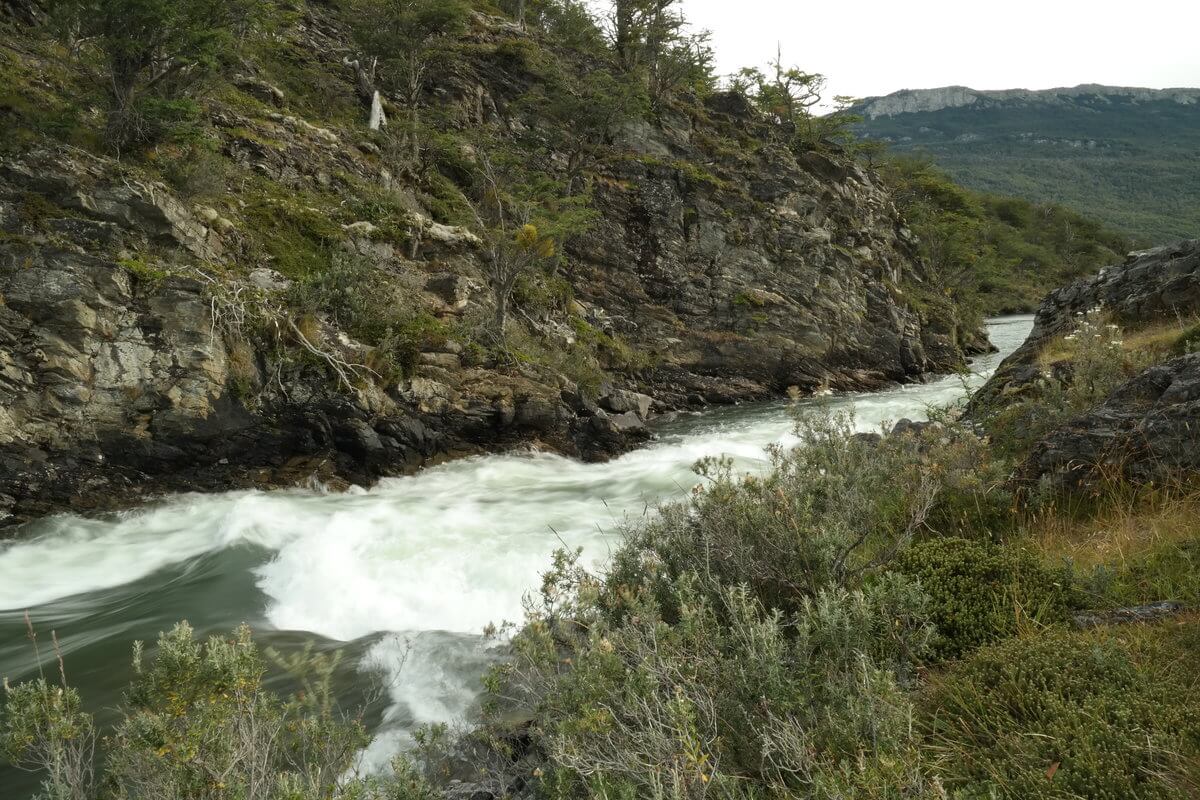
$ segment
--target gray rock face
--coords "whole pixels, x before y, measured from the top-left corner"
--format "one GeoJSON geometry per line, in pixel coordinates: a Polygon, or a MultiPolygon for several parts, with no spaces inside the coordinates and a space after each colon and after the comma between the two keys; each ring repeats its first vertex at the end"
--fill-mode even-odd
{"type": "Polygon", "coordinates": [[[1138,481],[1167,482],[1200,470],[1200,353],[1193,353],[1147,369],[1116,390],[1105,402],[1042,439],[1033,449],[1018,474],[1027,483],[1043,483],[1060,490],[1075,491],[1110,476],[1138,481]]]}
{"type": "Polygon", "coordinates": [[[616,390],[600,399],[600,404],[604,409],[617,413],[633,412],[636,416],[644,420],[648,417],[653,398],[647,395],[626,390],[616,390]]]}
{"type": "Polygon", "coordinates": [[[850,161],[815,152],[798,155],[771,142],[770,132],[745,104],[721,93],[708,102],[715,130],[702,131],[707,137],[752,138],[766,143],[738,159],[712,160],[696,148],[697,132],[684,130],[682,121],[658,133],[672,155],[622,159],[595,189],[600,218],[573,246],[579,263],[572,278],[579,298],[605,311],[612,331],[652,352],[661,368],[646,377],[645,389],[656,396],[708,395],[707,379],[725,380],[735,400],[801,388],[870,389],[961,364],[962,351],[983,344],[972,331],[961,330],[953,320],[924,318],[912,309],[898,286],[924,280],[913,244],[892,201],[875,176],[850,161]],[[684,164],[711,163],[712,175],[684,164]]]}
{"type": "Polygon", "coordinates": [[[1189,240],[1172,245],[1130,254],[1124,264],[1107,268],[1095,276],[1083,279],[1053,292],[1042,302],[1027,340],[1002,363],[995,374],[973,397],[970,413],[975,416],[985,414],[1005,397],[1021,393],[1042,377],[1035,363],[1044,345],[1055,337],[1069,333],[1077,325],[1078,315],[1100,306],[1122,326],[1139,327],[1158,321],[1188,318],[1200,312],[1200,240],[1189,240]]]}
{"type": "MultiPolygon", "coordinates": [[[[444,341],[438,325],[382,354],[339,329],[338,314],[288,307],[295,271],[270,243],[259,211],[286,211],[286,197],[311,197],[303,212],[324,215],[319,258],[349,255],[371,280],[381,302],[457,331],[492,312],[484,249],[476,232],[451,224],[406,178],[389,172],[359,126],[320,127],[290,111],[213,105],[211,124],[229,168],[271,183],[262,196],[243,187],[191,208],[135,159],[124,163],[44,141],[0,163],[0,511],[17,520],[67,508],[82,511],[127,503],[138,493],[275,485],[311,478],[365,482],[437,457],[530,444],[589,459],[606,458],[648,437],[651,413],[777,396],[790,388],[867,389],[954,368],[980,340],[959,325],[953,308],[920,312],[904,293],[926,279],[911,236],[877,176],[837,153],[794,153],[742,97],[718,93],[705,109],[665,111],[657,120],[625,126],[589,174],[596,218],[585,234],[571,237],[557,278],[569,284],[570,303],[517,309],[513,316],[548,352],[576,360],[504,361],[481,347],[444,341]],[[226,329],[228,303],[250,302],[273,313],[262,335],[226,329]],[[390,194],[388,217],[347,211],[346,200],[365,188],[390,194]],[[297,321],[337,358],[314,353],[297,321]],[[337,375],[339,359],[360,369],[337,375]]],[[[499,64],[484,46],[469,48],[457,68],[431,76],[430,94],[457,124],[536,133],[518,98],[529,86],[523,68],[499,64]]],[[[305,47],[340,53],[342,25],[305,27],[305,47]]],[[[480,18],[477,43],[499,45],[520,33],[480,18]]],[[[277,107],[289,99],[256,77],[234,84],[277,107]]]]}
{"type": "Polygon", "coordinates": [[[58,150],[36,150],[19,159],[0,163],[0,179],[46,197],[52,204],[80,213],[95,222],[102,222],[137,231],[152,242],[181,247],[197,258],[214,260],[223,256],[223,244],[215,226],[208,227],[199,219],[163,185],[118,178],[109,171],[110,164],[78,152],[66,160],[58,150]]]}
{"type": "Polygon", "coordinates": [[[1096,307],[1102,307],[1120,322],[1132,325],[1188,314],[1200,308],[1200,240],[1192,240],[1131,254],[1123,265],[1107,268],[1094,277],[1082,280],[1051,293],[1040,306],[1030,340],[1043,340],[1067,331],[1073,326],[1075,315],[1096,307]]]}

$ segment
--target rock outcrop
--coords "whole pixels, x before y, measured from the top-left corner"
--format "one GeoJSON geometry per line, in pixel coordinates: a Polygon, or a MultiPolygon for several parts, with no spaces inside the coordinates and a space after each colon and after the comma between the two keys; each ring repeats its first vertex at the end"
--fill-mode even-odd
{"type": "Polygon", "coordinates": [[[1107,268],[1099,273],[1052,292],[1039,307],[1032,330],[1024,343],[1003,362],[994,375],[973,397],[970,414],[978,416],[1037,385],[1045,376],[1037,360],[1045,345],[1056,338],[1070,333],[1078,323],[1079,316],[1099,307],[1118,324],[1133,329],[1147,326],[1158,321],[1187,319],[1200,313],[1200,240],[1189,241],[1130,254],[1124,264],[1107,268]]]}
{"type": "Polygon", "coordinates": [[[1119,478],[1142,483],[1153,481],[1166,484],[1200,472],[1200,353],[1189,354],[1149,368],[1114,391],[1101,405],[1074,419],[1037,442],[1019,470],[1018,477],[1026,484],[1044,484],[1056,490],[1078,491],[1106,480],[1119,478]]]}
{"type": "MultiPolygon", "coordinates": [[[[445,175],[437,198],[414,176],[392,174],[372,133],[344,118],[309,118],[291,105],[301,87],[248,63],[225,87],[238,101],[206,100],[204,130],[217,144],[214,187],[199,203],[165,181],[155,165],[65,146],[45,136],[0,162],[0,525],[58,511],[106,509],[158,492],[288,484],[309,479],[362,482],[454,455],[530,444],[592,460],[611,456],[647,438],[655,416],[675,410],[775,396],[790,389],[867,389],[957,367],[967,352],[987,346],[979,331],[962,327],[952,305],[911,302],[926,280],[912,236],[877,177],[837,153],[796,153],[776,141],[771,128],[740,96],[719,94],[689,110],[664,110],[661,121],[626,124],[592,170],[594,223],[570,241],[558,278],[568,286],[567,299],[519,309],[520,324],[538,352],[492,357],[469,333],[491,310],[482,244],[468,217],[453,217],[445,175]],[[402,308],[425,327],[405,335],[401,374],[377,368],[380,344],[363,345],[334,311],[297,306],[314,272],[350,259],[381,309],[402,308]]],[[[520,61],[501,56],[520,33],[509,24],[478,14],[460,65],[430,80],[429,95],[453,127],[530,131],[546,123],[521,111],[520,97],[537,80],[520,61]]],[[[282,40],[312,62],[353,98],[353,77],[335,55],[345,50],[344,30],[332,11],[305,3],[303,18],[282,40]]],[[[473,154],[464,144],[452,167],[470,171],[473,154]]]]}
{"type": "Polygon", "coordinates": [[[959,329],[952,319],[922,319],[897,288],[909,280],[921,281],[913,242],[887,193],[875,177],[852,162],[813,152],[798,158],[784,147],[767,144],[736,159],[716,161],[690,141],[701,134],[769,142],[769,132],[739,97],[719,94],[708,101],[710,116],[704,123],[682,118],[662,130],[641,133],[633,147],[670,156],[622,158],[596,190],[601,219],[575,248],[579,259],[572,278],[581,300],[602,309],[613,329],[630,340],[645,343],[660,367],[645,376],[657,394],[706,396],[716,378],[736,397],[769,396],[789,388],[869,389],[948,368],[967,350],[985,345],[973,331],[959,329]]]}
{"type": "Polygon", "coordinates": [[[1177,88],[1157,89],[1109,86],[1096,84],[1083,84],[1078,86],[1037,90],[1018,89],[1002,90],[977,90],[962,86],[953,86],[916,90],[901,90],[885,96],[862,99],[855,107],[855,111],[871,119],[910,113],[933,112],[948,108],[990,108],[1008,106],[1069,105],[1080,99],[1117,98],[1129,103],[1142,103],[1164,101],[1185,105],[1200,105],[1200,88],[1177,88]]]}
{"type": "MultiPolygon", "coordinates": [[[[1121,478],[1138,482],[1174,480],[1200,469],[1200,354],[1190,353],[1147,368],[1120,386],[1099,404],[1065,423],[1035,443],[1016,473],[1019,483],[1062,491],[1080,491],[1108,478],[1121,478]]],[[[1013,403],[1043,391],[1047,385],[1074,380],[1070,362],[1047,364],[1042,356],[1046,346],[1075,330],[1082,315],[1097,308],[1128,332],[1159,324],[1193,320],[1200,312],[1200,240],[1130,254],[1126,262],[1051,293],[1042,303],[1028,339],[1003,362],[995,374],[972,398],[967,417],[983,421],[1013,403]]]]}

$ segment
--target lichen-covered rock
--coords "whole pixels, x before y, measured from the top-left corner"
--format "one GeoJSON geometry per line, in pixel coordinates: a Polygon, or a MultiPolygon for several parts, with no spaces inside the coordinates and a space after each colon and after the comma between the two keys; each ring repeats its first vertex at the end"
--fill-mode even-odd
{"type": "Polygon", "coordinates": [[[1095,275],[1054,291],[1043,300],[1027,340],[1003,362],[994,375],[973,397],[969,413],[977,417],[985,415],[1011,398],[1024,392],[1042,379],[1042,370],[1035,364],[1046,343],[1073,330],[1082,314],[1099,307],[1118,324],[1131,328],[1144,327],[1156,321],[1191,318],[1200,312],[1200,240],[1189,240],[1151,250],[1131,253],[1124,264],[1107,268],[1095,275]]]}
{"type": "Polygon", "coordinates": [[[1193,353],[1149,368],[1118,388],[1098,407],[1073,420],[1037,442],[1018,473],[1026,483],[1046,485],[1059,490],[1077,490],[1111,478],[1164,482],[1183,479],[1200,471],[1200,353],[1193,353]]]}

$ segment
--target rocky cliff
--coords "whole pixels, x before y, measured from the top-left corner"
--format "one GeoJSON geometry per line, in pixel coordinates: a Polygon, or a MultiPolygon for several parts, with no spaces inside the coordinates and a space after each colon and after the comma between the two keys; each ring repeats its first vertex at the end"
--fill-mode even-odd
{"type": "Polygon", "coordinates": [[[1140,483],[1152,481],[1169,487],[1200,473],[1200,353],[1192,353],[1146,369],[1115,391],[1101,404],[1038,441],[1018,472],[1025,483],[1046,482],[1061,490],[1077,491],[1107,479],[1120,478],[1140,483]]]}
{"type": "MultiPolygon", "coordinates": [[[[1192,350],[1196,321],[1200,314],[1200,240],[1130,254],[1126,262],[1051,293],[1041,305],[1027,341],[1003,362],[993,377],[974,396],[967,414],[985,420],[1014,404],[1076,380],[1071,360],[1055,360],[1047,355],[1066,336],[1070,336],[1087,313],[1098,309],[1110,323],[1123,329],[1126,340],[1150,330],[1149,342],[1170,338],[1168,353],[1192,350]]],[[[1104,478],[1121,477],[1133,480],[1179,480],[1200,467],[1200,428],[1197,424],[1197,400],[1200,396],[1200,360],[1193,351],[1143,368],[1092,408],[1082,411],[1034,443],[1018,472],[1021,481],[1050,483],[1058,488],[1076,490],[1104,478]]],[[[1146,357],[1155,360],[1151,353],[1134,353],[1144,367],[1146,357]]]]}
{"type": "MultiPolygon", "coordinates": [[[[179,170],[196,151],[162,148],[143,159],[115,159],[98,147],[72,145],[36,124],[36,102],[53,107],[65,90],[40,79],[58,68],[30,34],[6,61],[16,98],[2,109],[14,135],[0,167],[0,514],[9,524],[61,509],[104,510],[155,492],[288,484],[309,479],[364,482],[451,455],[530,444],[585,458],[604,458],[645,438],[653,418],[664,413],[818,388],[865,389],[954,368],[965,351],[984,345],[977,331],[963,328],[952,305],[925,297],[913,239],[877,177],[836,154],[791,152],[740,96],[721,94],[673,107],[615,130],[590,176],[593,221],[570,241],[561,266],[519,303],[519,342],[498,355],[471,333],[490,307],[483,247],[453,183],[472,168],[472,147],[459,143],[435,173],[409,174],[392,169],[380,137],[367,130],[351,100],[350,113],[327,98],[354,97],[353,74],[341,61],[346,35],[336,14],[309,4],[261,57],[204,100],[204,161],[180,180],[179,170]]],[[[448,136],[550,124],[527,116],[519,102],[536,78],[526,63],[507,54],[527,35],[499,19],[476,14],[454,69],[434,75],[424,101],[442,112],[448,136]]]]}
{"type": "Polygon", "coordinates": [[[1200,240],[1189,240],[1179,244],[1131,253],[1123,264],[1110,267],[1049,294],[1038,309],[1032,330],[1024,343],[1004,360],[996,372],[972,399],[973,408],[980,413],[999,406],[1028,390],[1044,377],[1039,358],[1044,348],[1055,339],[1071,333],[1082,315],[1094,309],[1101,309],[1115,323],[1130,329],[1143,328],[1156,322],[1190,319],[1200,312],[1200,240]]]}

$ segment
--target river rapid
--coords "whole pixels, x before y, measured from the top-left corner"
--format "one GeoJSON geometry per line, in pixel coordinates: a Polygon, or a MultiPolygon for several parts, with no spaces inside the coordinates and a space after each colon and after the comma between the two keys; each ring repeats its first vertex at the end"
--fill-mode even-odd
{"type": "MultiPolygon", "coordinates": [[[[607,463],[585,464],[549,454],[530,453],[471,457],[346,493],[299,490],[183,495],[102,519],[59,516],[31,524],[18,541],[0,543],[0,674],[15,682],[37,674],[34,651],[25,637],[25,611],[29,611],[45,657],[51,629],[57,632],[69,677],[104,721],[130,678],[129,646],[135,638],[149,642],[183,618],[202,634],[227,632],[243,621],[253,627],[260,642],[282,648],[308,640],[345,651],[344,686],[347,702],[361,701],[364,684],[380,687],[369,717],[377,732],[366,759],[377,764],[411,741],[410,732],[419,724],[464,719],[478,698],[481,674],[501,649],[480,634],[489,623],[521,619],[523,595],[535,586],[556,547],[582,547],[589,564],[601,564],[624,523],[653,512],[657,503],[684,495],[698,481],[690,467],[703,456],[728,455],[746,471],[765,467],[765,446],[792,441],[788,404],[770,403],[723,409],[662,425],[653,444],[607,463]]],[[[951,403],[982,382],[1030,331],[1032,317],[992,319],[988,330],[1000,353],[975,359],[967,385],[958,375],[873,393],[804,400],[853,410],[860,430],[877,430],[883,421],[923,417],[929,407],[951,403]]],[[[0,771],[0,797],[17,798],[32,793],[33,781],[13,771],[0,771]]]]}

